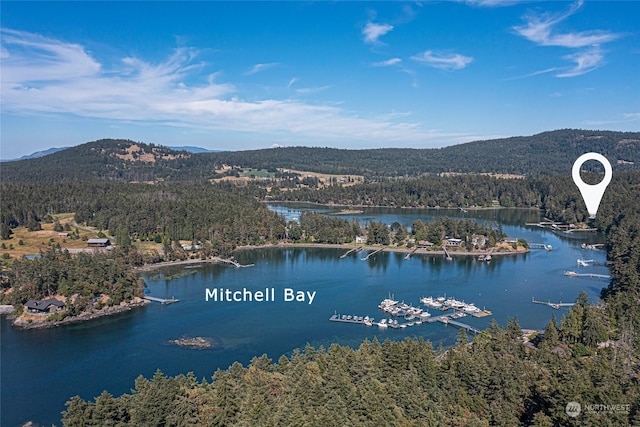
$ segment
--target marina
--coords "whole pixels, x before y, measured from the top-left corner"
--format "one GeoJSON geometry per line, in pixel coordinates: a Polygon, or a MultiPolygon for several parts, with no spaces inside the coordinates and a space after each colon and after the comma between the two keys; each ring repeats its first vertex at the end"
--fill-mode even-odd
{"type": "Polygon", "coordinates": [[[472,303],[465,303],[452,298],[439,297],[435,298],[431,297],[421,298],[420,302],[424,305],[442,311],[447,311],[451,309],[451,313],[433,316],[426,310],[395,300],[390,296],[380,302],[378,308],[390,317],[376,322],[374,318],[369,316],[349,315],[339,315],[336,310],[329,320],[335,322],[358,324],[369,326],[375,325],[382,329],[388,328],[401,329],[418,325],[437,322],[458,327],[477,335],[480,330],[468,324],[456,320],[467,316],[480,317],[485,317],[493,314],[488,310],[481,310],[472,303]]]}

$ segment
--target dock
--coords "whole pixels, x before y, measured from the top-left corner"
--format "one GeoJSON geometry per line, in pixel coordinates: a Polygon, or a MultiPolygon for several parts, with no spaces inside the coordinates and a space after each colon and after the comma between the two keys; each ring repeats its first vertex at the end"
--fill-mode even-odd
{"type": "Polygon", "coordinates": [[[369,253],[368,255],[362,258],[361,257],[361,261],[365,261],[369,259],[371,257],[383,251],[384,251],[385,248],[383,247],[381,248],[369,253]]]}
{"type": "Polygon", "coordinates": [[[145,295],[143,298],[150,301],[158,302],[162,304],[169,304],[179,302],[179,300],[174,298],[168,299],[167,299],[145,295]]]}
{"type": "Polygon", "coordinates": [[[590,273],[578,273],[571,271],[565,271],[564,275],[566,276],[573,277],[586,277],[600,279],[609,279],[612,277],[609,275],[590,273]]]}
{"type": "Polygon", "coordinates": [[[532,303],[537,304],[546,305],[553,308],[557,310],[561,307],[570,307],[575,305],[575,303],[563,303],[561,302],[555,303],[548,301],[547,302],[535,300],[535,298],[532,298],[532,303]]]}
{"type": "Polygon", "coordinates": [[[444,253],[447,260],[452,260],[452,258],[446,248],[446,246],[443,246],[444,253]]]}
{"type": "Polygon", "coordinates": [[[417,247],[413,248],[411,252],[407,254],[404,258],[406,260],[410,259],[413,254],[420,248],[416,246],[417,247]]]}
{"type": "Polygon", "coordinates": [[[547,245],[540,243],[529,243],[529,247],[532,249],[543,249],[549,251],[553,250],[551,245],[547,245]]]}
{"type": "Polygon", "coordinates": [[[362,250],[363,248],[362,246],[358,246],[358,247],[348,250],[347,252],[340,256],[341,259],[345,258],[349,255],[355,252],[358,252],[362,250]]]}
{"type": "Polygon", "coordinates": [[[232,265],[237,268],[246,267],[250,267],[254,265],[255,264],[242,265],[238,262],[232,259],[230,259],[216,258],[215,261],[221,263],[232,265]]]}
{"type": "Polygon", "coordinates": [[[441,317],[437,320],[446,325],[453,325],[466,330],[471,333],[476,334],[480,333],[480,330],[477,329],[467,324],[450,319],[448,316],[439,316],[441,317]]]}

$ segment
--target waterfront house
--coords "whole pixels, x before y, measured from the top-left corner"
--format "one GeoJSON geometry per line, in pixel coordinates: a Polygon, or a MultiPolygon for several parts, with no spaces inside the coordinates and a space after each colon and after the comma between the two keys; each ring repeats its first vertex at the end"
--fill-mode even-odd
{"type": "Polygon", "coordinates": [[[501,240],[504,242],[510,244],[516,244],[518,242],[518,238],[512,237],[507,237],[501,240]]]}
{"type": "Polygon", "coordinates": [[[487,237],[483,235],[481,235],[473,234],[471,240],[472,245],[476,246],[481,247],[485,246],[487,241],[487,237]]]}
{"type": "Polygon", "coordinates": [[[356,236],[355,241],[356,244],[366,244],[367,242],[367,237],[365,236],[356,236]]]}
{"type": "Polygon", "coordinates": [[[88,239],[87,242],[88,247],[100,247],[105,248],[112,245],[108,238],[91,238],[93,239],[88,239]]]}
{"type": "Polygon", "coordinates": [[[453,238],[449,238],[447,239],[446,240],[446,246],[455,247],[460,247],[462,243],[462,241],[461,239],[453,238]]]}
{"type": "Polygon", "coordinates": [[[41,314],[52,313],[63,310],[65,307],[65,303],[54,298],[50,298],[45,300],[29,300],[25,305],[29,313],[36,314],[41,314]]]}
{"type": "Polygon", "coordinates": [[[430,248],[434,245],[432,242],[424,240],[419,240],[417,246],[420,248],[430,248]]]}

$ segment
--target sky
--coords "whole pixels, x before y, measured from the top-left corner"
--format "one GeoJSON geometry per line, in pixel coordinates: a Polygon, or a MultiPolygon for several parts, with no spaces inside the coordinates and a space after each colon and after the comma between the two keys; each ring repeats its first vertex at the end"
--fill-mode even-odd
{"type": "Polygon", "coordinates": [[[120,138],[171,146],[193,145],[216,150],[241,150],[282,146],[316,146],[358,149],[392,147],[435,148],[476,140],[531,134],[562,128],[640,131],[640,2],[479,0],[428,2],[338,2],[110,1],[34,2],[1,1],[0,98],[0,158],[9,159],[52,147],[71,146],[103,138],[120,138]]]}

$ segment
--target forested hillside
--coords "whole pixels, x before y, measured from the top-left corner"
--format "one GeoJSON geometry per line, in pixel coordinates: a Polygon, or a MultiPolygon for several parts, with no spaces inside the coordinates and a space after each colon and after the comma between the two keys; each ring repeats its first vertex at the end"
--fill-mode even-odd
{"type": "Polygon", "coordinates": [[[2,163],[2,181],[54,182],[93,178],[130,181],[180,180],[209,179],[218,176],[216,170],[224,164],[248,168],[274,170],[279,168],[335,174],[355,174],[378,180],[391,177],[414,177],[445,172],[466,173],[505,173],[537,176],[569,173],[576,158],[585,152],[596,151],[606,156],[617,171],[640,170],[640,133],[578,130],[556,130],[535,135],[474,142],[437,149],[380,149],[350,150],[327,148],[294,147],[231,152],[191,153],[133,141],[108,139],[87,143],[40,158],[2,163]]]}

